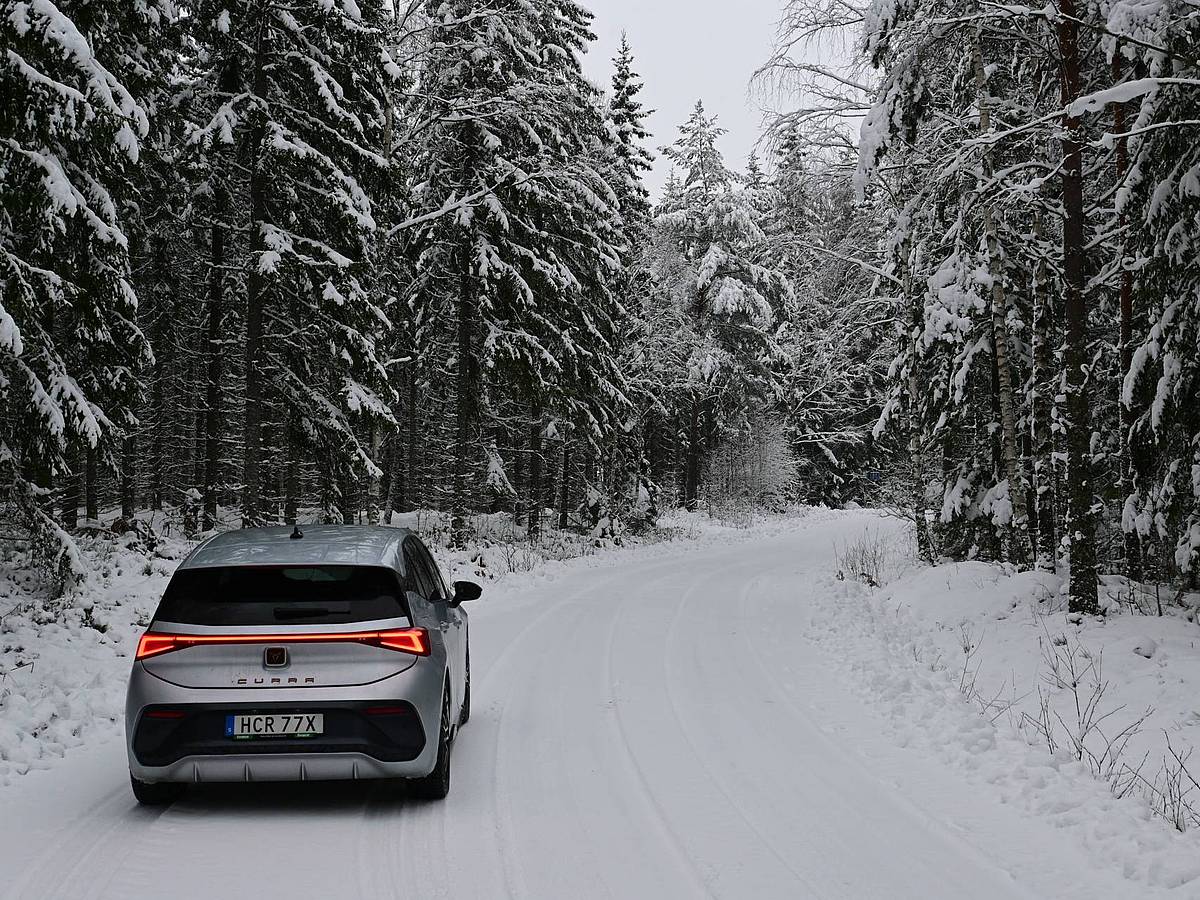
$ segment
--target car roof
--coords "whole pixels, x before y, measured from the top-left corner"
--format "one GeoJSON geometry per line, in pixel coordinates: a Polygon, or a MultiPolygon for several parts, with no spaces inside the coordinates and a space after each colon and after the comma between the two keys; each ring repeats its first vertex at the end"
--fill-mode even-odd
{"type": "Polygon", "coordinates": [[[300,525],[301,538],[292,538],[293,526],[250,528],[221,532],[203,542],[186,557],[179,568],[184,569],[246,565],[355,565],[392,567],[403,570],[401,543],[414,532],[408,529],[379,526],[349,525],[300,525]]]}

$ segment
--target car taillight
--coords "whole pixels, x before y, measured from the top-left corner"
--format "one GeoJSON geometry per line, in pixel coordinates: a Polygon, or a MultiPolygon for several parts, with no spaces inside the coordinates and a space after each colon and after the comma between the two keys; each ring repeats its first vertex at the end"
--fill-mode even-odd
{"type": "Polygon", "coordinates": [[[366,715],[376,717],[384,717],[409,715],[411,711],[411,707],[407,706],[395,705],[393,706],[381,706],[369,707],[364,710],[366,715]]]}
{"type": "Polygon", "coordinates": [[[202,645],[323,643],[358,643],[421,656],[429,656],[431,651],[428,633],[425,628],[412,628],[359,632],[306,633],[266,635],[262,634],[208,634],[200,635],[147,632],[140,638],[135,657],[138,661],[169,652],[202,645]]]}
{"type": "Polygon", "coordinates": [[[174,650],[179,649],[176,643],[176,636],[147,632],[141,636],[136,652],[135,658],[141,660],[174,650]]]}
{"type": "Polygon", "coordinates": [[[161,719],[180,719],[185,718],[186,714],[183,710],[173,709],[153,708],[146,710],[145,715],[148,718],[161,719]]]}
{"type": "Polygon", "coordinates": [[[430,651],[427,632],[423,627],[380,632],[378,644],[385,648],[418,655],[429,655],[430,651]]]}

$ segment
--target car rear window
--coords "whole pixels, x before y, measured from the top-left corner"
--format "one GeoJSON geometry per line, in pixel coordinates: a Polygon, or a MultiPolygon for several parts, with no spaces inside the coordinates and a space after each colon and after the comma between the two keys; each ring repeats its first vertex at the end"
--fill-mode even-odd
{"type": "Polygon", "coordinates": [[[281,625],[340,624],[408,616],[401,584],[394,570],[382,567],[331,565],[309,566],[275,566],[238,566],[183,569],[176,571],[167,588],[155,617],[161,621],[201,625],[281,625]]]}

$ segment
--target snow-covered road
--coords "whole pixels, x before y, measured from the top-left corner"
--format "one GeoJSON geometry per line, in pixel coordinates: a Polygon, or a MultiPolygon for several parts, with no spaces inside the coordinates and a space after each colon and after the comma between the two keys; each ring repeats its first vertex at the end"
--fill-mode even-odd
{"type": "Polygon", "coordinates": [[[128,791],[122,745],[116,740],[74,751],[55,767],[20,778],[0,794],[0,898],[40,898],[427,898],[889,898],[1008,898],[1140,896],[1114,874],[1096,868],[1068,832],[982,797],[942,765],[889,742],[879,717],[845,681],[844,669],[805,639],[814,615],[814,592],[832,568],[832,541],[862,532],[863,519],[852,516],[805,522],[749,543],[723,547],[679,545],[660,555],[614,555],[602,565],[576,568],[519,595],[479,605],[472,618],[474,713],[454,749],[454,788],[446,803],[419,805],[378,784],[241,785],[205,787],[163,812],[139,809],[128,791]]]}

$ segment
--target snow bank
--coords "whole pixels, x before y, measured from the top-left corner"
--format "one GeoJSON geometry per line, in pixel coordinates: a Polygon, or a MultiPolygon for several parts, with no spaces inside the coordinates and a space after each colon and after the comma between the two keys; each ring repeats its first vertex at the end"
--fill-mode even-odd
{"type": "Polygon", "coordinates": [[[87,580],[65,603],[51,622],[41,613],[43,592],[25,559],[17,555],[0,561],[0,784],[33,768],[42,768],[85,740],[119,733],[123,716],[125,684],[137,640],[153,612],[170,575],[192,544],[182,540],[163,540],[150,552],[133,533],[118,537],[96,535],[80,537],[79,545],[90,565],[87,580]]]}
{"type": "MultiPolygon", "coordinates": [[[[1187,620],[1121,614],[1112,600],[1111,616],[1074,625],[1066,618],[1062,579],[1049,573],[1014,573],[1001,566],[972,562],[914,570],[880,590],[830,576],[811,613],[810,638],[838,658],[865,701],[885,714],[896,742],[958,770],[983,793],[1072,831],[1100,866],[1119,869],[1125,877],[1170,896],[1200,897],[1200,829],[1184,821],[1185,834],[1163,822],[1163,802],[1153,786],[1165,787],[1161,766],[1169,745],[1185,756],[1200,737],[1200,630],[1187,620]],[[1084,715],[1078,715],[1069,670],[1073,663],[1084,715]]],[[[1191,775],[1200,775],[1200,759],[1195,759],[1191,775]]],[[[1190,799],[1200,802],[1200,789],[1193,789],[1190,799]]]]}
{"type": "MultiPolygon", "coordinates": [[[[1200,627],[1180,616],[1181,610],[1168,604],[1163,617],[1129,613],[1130,585],[1123,579],[1106,577],[1101,596],[1108,615],[1072,623],[1067,616],[1066,584],[1057,574],[1042,572],[1012,572],[1005,567],[975,562],[939,566],[910,574],[887,587],[880,601],[904,611],[927,636],[930,651],[964,674],[964,688],[995,714],[1002,714],[1040,736],[1045,746],[1081,744],[1100,775],[1117,779],[1123,767],[1141,767],[1141,777],[1153,783],[1164,759],[1171,760],[1171,747],[1186,754],[1200,739],[1200,627]],[[1076,697],[1095,706],[1091,730],[1076,712],[1076,697]],[[1040,722],[1048,710],[1053,716],[1051,734],[1040,722]],[[1119,748],[1121,760],[1111,758],[1119,748]],[[1078,692],[1069,684],[1078,681],[1078,692]]],[[[1194,805],[1200,809],[1200,786],[1190,794],[1194,805]]],[[[1191,770],[1200,779],[1199,756],[1191,770]]]]}

